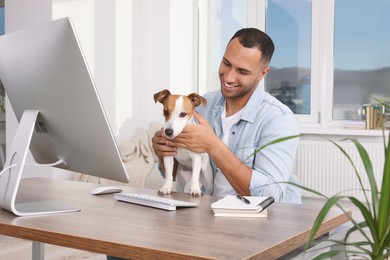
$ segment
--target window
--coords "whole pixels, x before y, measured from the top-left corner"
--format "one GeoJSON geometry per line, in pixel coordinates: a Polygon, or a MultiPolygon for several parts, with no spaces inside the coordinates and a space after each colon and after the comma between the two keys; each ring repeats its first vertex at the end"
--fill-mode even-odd
{"type": "Polygon", "coordinates": [[[386,25],[390,24],[390,2],[386,0],[370,2],[362,0],[336,0],[332,1],[312,0],[270,0],[224,1],[212,1],[207,10],[200,8],[200,13],[205,12],[210,13],[208,31],[209,56],[207,79],[206,85],[219,88],[218,79],[218,65],[229,37],[238,29],[244,27],[256,27],[267,32],[273,38],[276,48],[270,65],[271,69],[264,82],[265,89],[292,109],[303,126],[331,128],[340,128],[349,120],[364,120],[363,108],[366,103],[376,103],[371,97],[376,97],[386,101],[390,101],[390,28],[386,25]]]}
{"type": "MultiPolygon", "coordinates": [[[[204,49],[209,49],[209,58],[205,61],[209,70],[205,72],[207,79],[205,85],[209,86],[203,92],[211,91],[220,89],[219,76],[218,77],[219,66],[225,50],[226,45],[235,32],[240,29],[247,26],[247,1],[239,0],[219,0],[207,1],[208,0],[202,2],[203,8],[207,5],[209,5],[210,13],[210,23],[205,25],[211,27],[203,29],[206,31],[210,30],[209,39],[205,39],[210,43],[204,49]]],[[[202,12],[202,5],[201,10],[202,12]]]]}
{"type": "Polygon", "coordinates": [[[364,0],[338,0],[335,2],[334,33],[334,82],[333,105],[333,119],[338,120],[358,120],[362,119],[362,109],[364,104],[377,103],[375,100],[371,100],[370,96],[382,99],[390,99],[390,29],[388,25],[390,22],[390,2],[383,0],[368,2],[364,0]]]}
{"type": "Polygon", "coordinates": [[[275,46],[275,51],[270,66],[270,71],[265,80],[266,90],[285,104],[296,114],[310,114],[311,105],[310,103],[311,81],[311,1],[303,0],[290,1],[280,0],[269,0],[267,4],[266,17],[266,33],[273,39],[275,46]]]}

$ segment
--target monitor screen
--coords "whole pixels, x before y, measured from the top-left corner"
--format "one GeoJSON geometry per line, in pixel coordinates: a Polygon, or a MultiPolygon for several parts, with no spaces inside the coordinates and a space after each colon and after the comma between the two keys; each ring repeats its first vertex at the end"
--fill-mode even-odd
{"type": "MultiPolygon", "coordinates": [[[[55,167],[123,182],[128,182],[128,176],[120,156],[114,136],[111,130],[78,40],[70,18],[63,18],[23,30],[6,34],[0,37],[0,76],[14,112],[20,123],[18,130],[21,135],[20,139],[28,139],[19,145],[16,137],[7,155],[6,165],[19,164],[24,164],[25,157],[22,146],[27,145],[37,163],[44,164],[49,164],[61,159],[65,162],[55,167]],[[30,125],[29,121],[34,120],[31,141],[28,133],[30,125]],[[32,111],[38,111],[37,115],[32,115],[33,119],[27,114],[32,111]],[[26,118],[23,127],[21,122],[22,118],[26,118]]],[[[0,178],[0,203],[8,186],[3,188],[5,171],[0,178]]],[[[12,176],[12,170],[23,166],[18,165],[7,172],[12,176]]]]}

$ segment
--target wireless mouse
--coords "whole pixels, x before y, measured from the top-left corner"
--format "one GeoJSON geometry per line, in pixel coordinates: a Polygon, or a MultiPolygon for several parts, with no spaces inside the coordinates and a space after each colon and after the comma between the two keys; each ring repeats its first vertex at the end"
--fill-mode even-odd
{"type": "Polygon", "coordinates": [[[101,187],[97,187],[91,190],[91,194],[96,195],[107,194],[118,193],[122,191],[122,189],[118,187],[112,186],[99,186],[101,187]]]}

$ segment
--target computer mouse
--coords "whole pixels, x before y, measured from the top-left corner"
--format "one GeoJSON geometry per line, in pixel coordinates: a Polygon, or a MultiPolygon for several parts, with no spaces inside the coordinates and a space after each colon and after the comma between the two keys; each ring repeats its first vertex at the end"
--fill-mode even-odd
{"type": "Polygon", "coordinates": [[[100,186],[95,188],[94,187],[91,191],[91,194],[96,195],[107,194],[118,193],[122,191],[122,189],[118,187],[112,186],[100,186]]]}

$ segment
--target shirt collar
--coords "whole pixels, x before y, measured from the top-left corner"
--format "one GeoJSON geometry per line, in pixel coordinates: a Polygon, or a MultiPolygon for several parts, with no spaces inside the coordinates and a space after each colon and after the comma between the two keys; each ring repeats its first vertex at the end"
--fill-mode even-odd
{"type": "MultiPolygon", "coordinates": [[[[244,120],[253,123],[256,117],[257,113],[257,112],[260,108],[259,104],[264,100],[266,92],[265,92],[263,88],[259,85],[250,97],[247,104],[244,109],[240,118],[240,120],[244,120]]],[[[220,91],[220,99],[217,103],[213,110],[214,111],[214,115],[216,118],[221,116],[221,114],[224,108],[226,101],[225,97],[223,97],[220,91]]]]}
{"type": "Polygon", "coordinates": [[[264,91],[263,87],[259,85],[256,89],[252,94],[248,101],[248,102],[244,109],[243,113],[241,117],[242,120],[245,120],[251,123],[253,123],[257,115],[258,110],[260,109],[260,105],[263,101],[265,97],[266,92],[264,91]]]}

